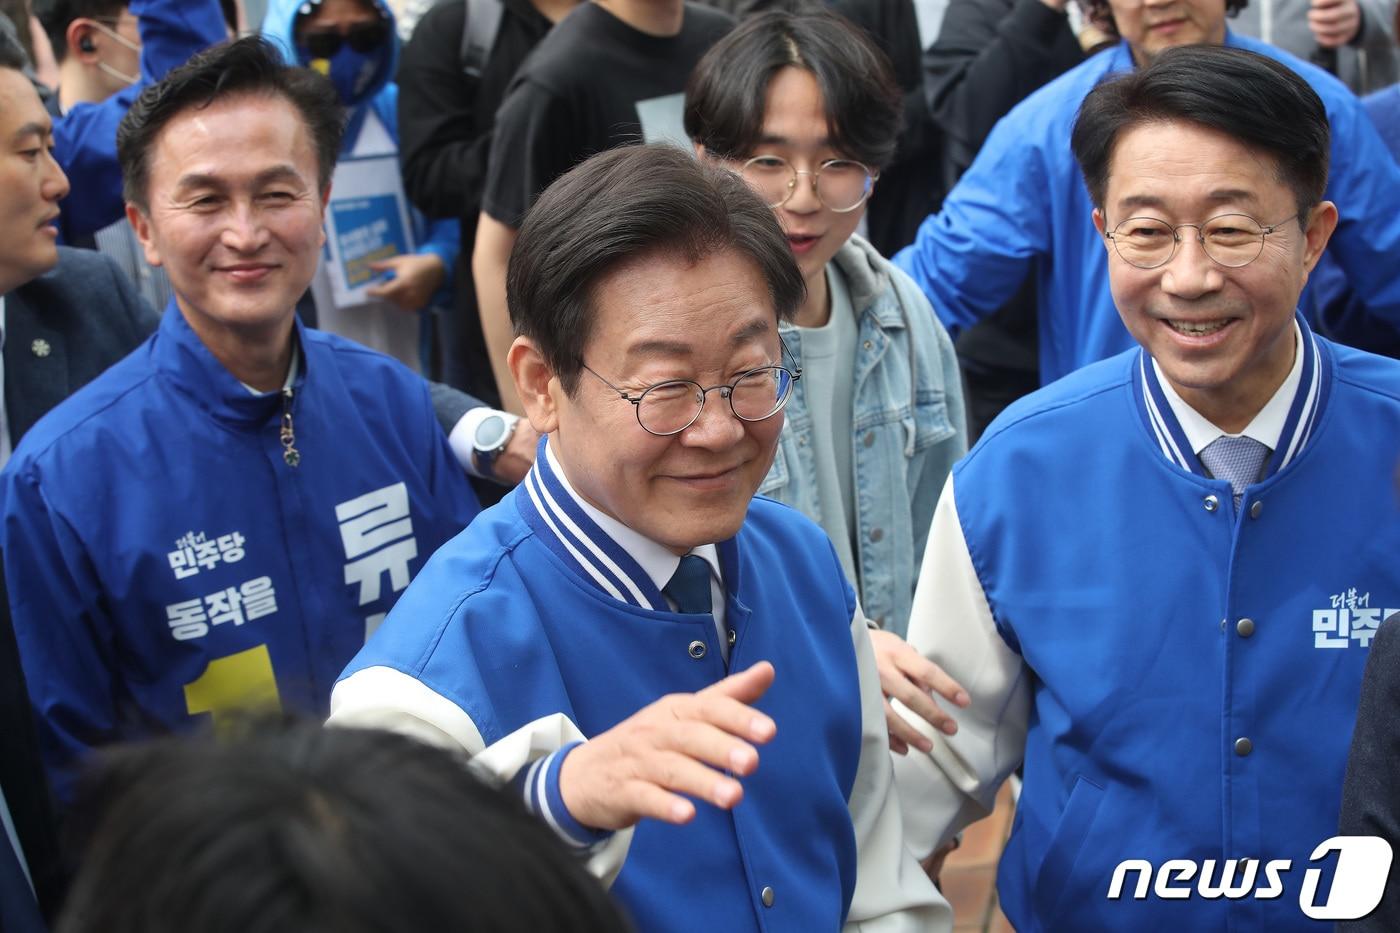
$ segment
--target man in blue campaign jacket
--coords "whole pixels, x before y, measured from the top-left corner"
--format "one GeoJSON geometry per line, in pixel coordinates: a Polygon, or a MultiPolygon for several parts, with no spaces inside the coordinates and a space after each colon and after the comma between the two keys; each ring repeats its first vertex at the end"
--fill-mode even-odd
{"type": "Polygon", "coordinates": [[[784,367],[777,327],[802,301],[803,281],[774,215],[739,178],[670,146],[620,148],[589,159],[550,185],[527,216],[510,262],[509,300],[517,335],[508,362],[529,416],[546,439],[527,481],[439,552],[334,688],[330,723],[393,728],[466,750],[478,765],[515,785],[528,805],[601,874],[616,877],[613,890],[642,930],[836,930],[846,923],[867,931],[947,930],[948,908],[902,844],[877,672],[867,626],[829,540],[800,512],[754,495],[772,460],[795,375],[784,367]]]}
{"type": "Polygon", "coordinates": [[[354,344],[300,327],[293,310],[318,260],[326,182],[339,139],[340,109],[327,82],[309,72],[284,68],[264,41],[251,38],[202,54],[142,95],[124,122],[118,139],[133,224],[149,257],[168,269],[176,295],[156,333],[126,358],[47,415],[26,434],[0,479],[0,536],[17,637],[48,767],[62,799],[70,795],[72,770],[92,746],[156,731],[182,730],[252,703],[324,713],[334,679],[432,552],[475,514],[476,503],[434,417],[426,384],[395,362],[354,344]]]}
{"type": "Polygon", "coordinates": [[[932,752],[895,763],[911,846],[922,853],[992,806],[996,787],[1024,756],[1024,786],[998,878],[1001,905],[1017,930],[1288,930],[1343,918],[1340,908],[1304,885],[1313,850],[1336,834],[1342,782],[1363,668],[1379,622],[1400,607],[1400,515],[1392,479],[1400,430],[1400,364],[1313,336],[1294,304],[1335,223],[1336,207],[1323,200],[1328,142],[1324,105],[1300,78],[1271,59],[1215,45],[1165,52],[1153,65],[1091,92],[1074,133],[1074,146],[1096,206],[1091,222],[1104,233],[1114,300],[1139,348],[1086,368],[1008,408],[953,474],[935,515],[910,625],[910,642],[968,688],[973,704],[932,752]]]}
{"type": "MultiPolygon", "coordinates": [[[[1038,307],[1041,383],[1045,383],[1133,346],[1132,337],[1119,321],[1108,288],[1107,263],[1100,239],[1088,219],[1092,206],[1067,143],[1076,113],[1088,92],[1107,76],[1142,66],[1167,47],[1203,42],[1248,49],[1278,59],[1303,77],[1324,101],[1332,130],[1331,169],[1327,198],[1338,205],[1340,220],[1329,249],[1329,260],[1340,266],[1348,283],[1373,314],[1400,325],[1400,172],[1353,93],[1329,74],[1274,47],[1226,31],[1226,0],[1181,0],[1173,4],[1143,4],[1137,0],[1107,0],[1122,42],[1092,57],[1030,96],[998,123],[970,168],[944,202],[941,211],[924,221],[914,243],[896,256],[896,263],[918,282],[952,336],[1001,307],[1028,274],[1035,277],[1038,307]]],[[[1306,314],[1313,315],[1313,298],[1307,294],[1301,304],[1306,314]]]]}

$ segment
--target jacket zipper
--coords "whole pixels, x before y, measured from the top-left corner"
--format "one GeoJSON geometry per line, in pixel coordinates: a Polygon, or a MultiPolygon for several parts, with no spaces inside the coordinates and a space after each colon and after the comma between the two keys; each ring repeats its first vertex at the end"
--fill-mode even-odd
{"type": "Polygon", "coordinates": [[[295,439],[292,409],[294,398],[294,390],[290,387],[284,387],[282,391],[282,413],[280,431],[280,439],[283,449],[283,458],[288,465],[295,468],[299,465],[301,455],[295,446],[295,439]]]}

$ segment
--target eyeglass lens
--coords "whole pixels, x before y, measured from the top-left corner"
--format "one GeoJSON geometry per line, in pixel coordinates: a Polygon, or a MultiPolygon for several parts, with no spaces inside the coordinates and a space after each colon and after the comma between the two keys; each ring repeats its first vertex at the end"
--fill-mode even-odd
{"type": "MultiPolygon", "coordinates": [[[[697,384],[686,380],[657,384],[644,392],[636,405],[638,420],[646,430],[659,435],[673,434],[685,429],[698,418],[704,405],[705,391],[697,384]]],[[[778,367],[766,367],[746,373],[731,387],[715,387],[726,396],[735,415],[744,421],[761,421],[773,415],[784,406],[792,390],[793,378],[788,370],[778,367]]]]}
{"type": "MultiPolygon", "coordinates": [[[[1262,251],[1265,229],[1250,216],[1239,214],[1226,214],[1209,219],[1199,226],[1199,234],[1205,251],[1212,260],[1226,267],[1239,267],[1251,263],[1262,251]]],[[[1177,234],[1172,225],[1156,218],[1136,217],[1123,221],[1113,230],[1113,243],[1124,260],[1140,268],[1154,268],[1170,261],[1177,247],[1177,234]]]]}
{"type": "MultiPolygon", "coordinates": [[[[868,169],[861,163],[850,160],[833,160],[822,163],[815,174],[817,197],[824,206],[836,212],[850,211],[859,206],[869,195],[872,179],[868,169]]],[[[774,156],[758,156],[746,162],[740,173],[772,208],[787,202],[801,180],[794,167],[784,159],[774,156]]]]}
{"type": "Polygon", "coordinates": [[[380,46],[388,36],[388,25],[381,21],[352,24],[343,36],[338,30],[307,30],[303,35],[303,43],[313,58],[331,58],[339,51],[343,43],[349,45],[352,50],[363,53],[371,51],[380,46]]]}

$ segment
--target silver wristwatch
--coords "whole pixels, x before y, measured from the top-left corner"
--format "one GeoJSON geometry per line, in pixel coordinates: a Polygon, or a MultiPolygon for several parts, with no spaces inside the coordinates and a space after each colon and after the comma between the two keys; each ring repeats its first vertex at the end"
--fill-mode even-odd
{"type": "Polygon", "coordinates": [[[504,412],[496,412],[482,419],[478,425],[472,438],[472,460],[474,472],[484,477],[494,477],[496,463],[505,450],[521,419],[515,415],[504,412]]]}

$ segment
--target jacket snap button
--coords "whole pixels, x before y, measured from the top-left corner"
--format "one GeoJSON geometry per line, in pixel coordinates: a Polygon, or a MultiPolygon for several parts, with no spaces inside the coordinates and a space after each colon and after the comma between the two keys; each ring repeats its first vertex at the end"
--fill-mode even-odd
{"type": "Polygon", "coordinates": [[[883,539],[884,533],[881,528],[874,528],[870,534],[870,540],[877,543],[883,539]]]}
{"type": "Polygon", "coordinates": [[[866,350],[871,350],[873,347],[873,342],[867,339],[863,343],[863,348],[866,350]]]}
{"type": "Polygon", "coordinates": [[[701,641],[697,640],[691,642],[688,647],[688,652],[691,657],[695,659],[701,659],[705,656],[707,649],[706,644],[701,641]]]}
{"type": "Polygon", "coordinates": [[[1208,512],[1215,512],[1219,506],[1219,499],[1213,494],[1206,496],[1203,501],[1204,508],[1208,512]]]}
{"type": "Polygon", "coordinates": [[[1237,756],[1244,757],[1252,753],[1252,743],[1250,739],[1246,737],[1241,737],[1236,740],[1234,744],[1234,750],[1237,756]]]}
{"type": "Polygon", "coordinates": [[[770,886],[765,886],[761,892],[761,896],[762,902],[765,907],[772,907],[775,899],[775,894],[774,889],[770,886]]]}
{"type": "Polygon", "coordinates": [[[864,446],[868,448],[872,447],[875,443],[876,439],[875,432],[871,431],[864,436],[863,441],[864,446]]]}
{"type": "Polygon", "coordinates": [[[1237,623],[1237,633],[1242,637],[1246,638],[1251,637],[1255,630],[1255,624],[1253,620],[1249,618],[1242,618],[1237,623]]]}
{"type": "Polygon", "coordinates": [[[730,646],[734,645],[736,641],[736,630],[730,629],[727,634],[727,639],[730,646]]]}
{"type": "Polygon", "coordinates": [[[1263,511],[1263,504],[1261,500],[1256,500],[1250,505],[1249,514],[1252,519],[1258,519],[1263,511]]]}

